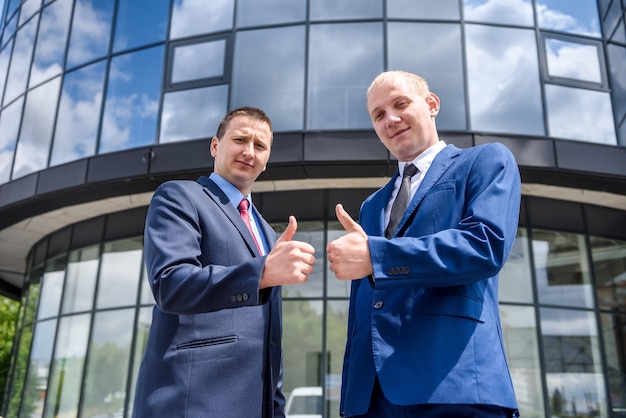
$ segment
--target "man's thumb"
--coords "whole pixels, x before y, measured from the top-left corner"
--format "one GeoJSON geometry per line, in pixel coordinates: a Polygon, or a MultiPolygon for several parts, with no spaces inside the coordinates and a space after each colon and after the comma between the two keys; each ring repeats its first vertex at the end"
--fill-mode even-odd
{"type": "Polygon", "coordinates": [[[357,222],[355,222],[343,207],[342,204],[336,204],[336,215],[338,220],[344,228],[346,232],[352,232],[356,230],[361,229],[357,222]]]}
{"type": "Polygon", "coordinates": [[[291,241],[297,230],[297,222],[295,216],[291,215],[290,217],[289,215],[289,222],[287,227],[280,237],[278,239],[276,243],[277,244],[281,242],[286,242],[291,241]]]}

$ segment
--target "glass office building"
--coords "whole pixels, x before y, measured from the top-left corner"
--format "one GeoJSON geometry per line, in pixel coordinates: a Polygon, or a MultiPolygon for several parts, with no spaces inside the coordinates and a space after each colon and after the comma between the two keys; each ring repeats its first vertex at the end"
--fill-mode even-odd
{"type": "Polygon", "coordinates": [[[512,149],[524,182],[518,238],[500,278],[500,303],[506,347],[522,417],[626,417],[626,0],[6,0],[2,13],[0,45],[0,292],[21,301],[18,329],[0,414],[6,417],[130,417],[134,384],[154,305],[143,267],[142,230],[150,195],[161,182],[171,179],[194,179],[210,172],[213,164],[207,147],[224,112],[244,104],[264,108],[274,122],[275,136],[270,164],[253,189],[254,202],[279,231],[291,213],[299,219],[298,237],[316,247],[317,267],[306,285],[284,287],[284,389],[287,394],[299,387],[323,386],[324,417],[338,416],[338,397],[346,328],[349,285],[336,280],[326,266],[325,243],[343,234],[332,209],[340,201],[355,218],[362,199],[387,182],[398,166],[374,134],[365,106],[365,92],[373,77],[385,69],[403,69],[422,74],[443,103],[437,122],[443,140],[463,148],[497,140],[512,149]]]}

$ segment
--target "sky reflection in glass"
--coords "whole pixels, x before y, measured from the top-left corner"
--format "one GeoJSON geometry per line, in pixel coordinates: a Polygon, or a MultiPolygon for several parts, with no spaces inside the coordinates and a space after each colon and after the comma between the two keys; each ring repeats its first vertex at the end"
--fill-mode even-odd
{"type": "Polygon", "coordinates": [[[589,36],[599,37],[601,34],[596,0],[537,0],[536,6],[538,19],[538,23],[541,28],[589,36]]]}
{"type": "Polygon", "coordinates": [[[227,110],[228,90],[227,84],[203,88],[167,93],[164,98],[159,142],[163,143],[213,137],[216,133],[219,122],[227,110]]]}
{"type": "Polygon", "coordinates": [[[293,26],[278,28],[239,32],[236,37],[231,93],[231,108],[246,105],[254,106],[264,109],[272,121],[274,132],[303,129],[304,113],[305,51],[302,47],[305,43],[305,26],[293,26]],[[257,64],[263,61],[263,65],[257,64]]]}
{"type": "Polygon", "coordinates": [[[549,75],[553,77],[562,77],[600,84],[602,81],[598,47],[594,45],[571,42],[558,39],[546,38],[545,43],[548,71],[549,75]]]}
{"type": "Polygon", "coordinates": [[[98,130],[104,78],[106,62],[102,61],[66,74],[63,84],[51,158],[50,165],[55,165],[94,155],[98,130]]]}
{"type": "Polygon", "coordinates": [[[118,6],[113,50],[115,52],[137,47],[155,42],[162,41],[165,39],[168,20],[169,6],[169,0],[151,0],[148,8],[144,2],[134,0],[120,0],[118,6]]]}
{"type": "Polygon", "coordinates": [[[30,63],[34,42],[37,25],[37,19],[32,19],[25,26],[20,29],[16,36],[14,47],[14,52],[12,56],[3,103],[6,106],[12,100],[24,92],[27,84],[28,70],[30,67],[30,63]]]}
{"type": "Polygon", "coordinates": [[[111,29],[113,13],[115,2],[111,1],[107,1],[93,2],[89,0],[76,0],[73,14],[70,43],[67,60],[67,68],[71,68],[97,58],[102,57],[108,53],[111,34],[111,29]]]}
{"type": "Polygon", "coordinates": [[[160,46],[128,54],[120,55],[112,59],[103,119],[101,137],[98,153],[102,153],[142,146],[155,143],[160,90],[162,76],[164,47],[160,46]]]}
{"type": "Polygon", "coordinates": [[[21,131],[16,151],[14,168],[12,177],[15,179],[47,167],[55,113],[61,78],[57,78],[30,91],[27,94],[21,131]]]}
{"type": "Polygon", "coordinates": [[[548,115],[549,135],[553,137],[616,145],[616,136],[612,110],[610,93],[555,85],[546,85],[546,98],[548,115]]]}
{"type": "Polygon", "coordinates": [[[266,25],[304,21],[306,18],[307,4],[307,0],[239,0],[237,8],[237,26],[242,27],[260,25],[266,25]]]}
{"type": "Polygon", "coordinates": [[[534,24],[532,0],[463,0],[464,14],[466,21],[530,26],[534,24]]]}
{"type": "Polygon", "coordinates": [[[467,72],[469,93],[471,129],[475,131],[485,131],[535,135],[545,134],[543,118],[537,49],[534,30],[506,28],[468,24],[466,26],[467,72]]]}
{"type": "Polygon", "coordinates": [[[175,0],[174,3],[170,31],[170,39],[176,39],[206,33],[211,33],[231,29],[233,25],[234,0],[211,0],[210,2],[205,0],[175,0]]]}
{"type": "Polygon", "coordinates": [[[174,50],[173,58],[172,83],[216,77],[222,77],[224,74],[224,61],[226,45],[226,39],[221,39],[215,41],[178,46],[174,50]]]}
{"type": "Polygon", "coordinates": [[[19,125],[23,102],[23,98],[20,98],[4,109],[0,115],[0,183],[4,183],[9,181],[12,167],[14,154],[16,145],[19,125]]]}
{"type": "Polygon", "coordinates": [[[353,23],[351,24],[328,24],[314,25],[310,27],[309,47],[308,102],[307,129],[342,129],[371,128],[371,122],[366,107],[366,91],[374,77],[383,70],[382,23],[353,23]]]}
{"type": "Polygon", "coordinates": [[[59,74],[62,72],[72,7],[72,0],[59,0],[44,9],[43,8],[32,68],[29,83],[30,87],[34,86],[59,74]]]}

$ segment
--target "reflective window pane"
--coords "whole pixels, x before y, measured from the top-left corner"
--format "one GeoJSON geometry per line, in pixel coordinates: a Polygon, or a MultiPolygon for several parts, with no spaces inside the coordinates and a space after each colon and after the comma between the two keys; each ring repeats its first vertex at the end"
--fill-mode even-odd
{"type": "Polygon", "coordinates": [[[41,283],[41,286],[37,316],[37,320],[53,317],[59,315],[59,310],[65,274],[66,255],[47,260],[41,283]]]}
{"type": "Polygon", "coordinates": [[[536,8],[539,26],[545,29],[574,33],[581,35],[594,36],[600,37],[599,17],[596,0],[537,0],[536,8]]]}
{"type": "Polygon", "coordinates": [[[65,281],[65,286],[61,311],[62,314],[92,310],[93,304],[95,287],[99,264],[99,245],[95,245],[87,248],[71,251],[68,257],[67,273],[65,281]]]}
{"type": "Polygon", "coordinates": [[[532,303],[534,300],[532,290],[532,282],[530,258],[530,249],[526,229],[520,228],[517,233],[517,235],[509,256],[504,266],[500,272],[499,289],[499,300],[507,302],[519,302],[532,303]]]}
{"type": "Polygon", "coordinates": [[[100,143],[98,153],[103,153],[143,146],[156,143],[157,118],[162,77],[163,59],[164,48],[160,46],[114,57],[111,62],[100,143]]]}
{"type": "Polygon", "coordinates": [[[43,8],[41,19],[30,77],[29,86],[34,86],[59,74],[62,72],[69,29],[69,24],[72,7],[72,0],[58,0],[44,9],[43,8]]]}
{"type": "Polygon", "coordinates": [[[82,392],[84,397],[81,407],[80,416],[86,417],[109,416],[122,416],[125,400],[122,394],[126,394],[126,388],[134,323],[134,308],[120,310],[100,312],[95,314],[89,348],[86,377],[82,392]]]}
{"type": "Polygon", "coordinates": [[[500,305],[500,310],[503,332],[503,337],[510,371],[516,394],[518,405],[525,418],[544,418],[544,408],[541,371],[539,355],[535,309],[531,307],[500,305]]]}
{"type": "MultiPolygon", "coordinates": [[[[315,267],[322,266],[324,263],[325,252],[324,237],[324,226],[322,222],[299,221],[297,231],[293,239],[311,244],[315,249],[314,255],[316,259],[315,267]]],[[[323,297],[324,277],[323,271],[320,268],[314,268],[313,272],[308,277],[308,281],[302,284],[285,286],[282,287],[282,293],[283,297],[323,297]]],[[[287,225],[283,224],[274,224],[273,226],[279,236],[283,232],[287,225]]]]}
{"type": "Polygon", "coordinates": [[[606,313],[608,314],[600,314],[603,341],[606,365],[608,374],[608,382],[610,397],[611,408],[614,415],[608,415],[618,417],[626,410],[626,350],[623,349],[626,345],[626,317],[622,315],[606,313]]]}
{"type": "Polygon", "coordinates": [[[593,267],[598,303],[598,307],[602,309],[613,310],[618,310],[626,314],[626,242],[598,237],[590,237],[593,267]]]}
{"type": "Polygon", "coordinates": [[[21,8],[20,12],[19,25],[21,25],[25,22],[30,18],[40,9],[42,2],[41,0],[22,0],[21,8]]]}
{"type": "MultiPolygon", "coordinates": [[[[135,343],[133,350],[133,359],[131,379],[132,382],[136,382],[137,380],[139,370],[147,344],[148,336],[152,320],[152,307],[146,307],[144,308],[140,308],[138,314],[138,321],[135,330],[135,343]]],[[[129,404],[129,411],[132,411],[135,394],[135,384],[132,384],[130,393],[128,394],[129,404]]],[[[130,418],[130,413],[127,413],[126,417],[130,418]]]]}
{"type": "Polygon", "coordinates": [[[15,417],[19,416],[18,412],[21,404],[25,405],[29,412],[34,410],[34,406],[36,402],[40,401],[40,394],[35,385],[30,385],[25,389],[29,364],[29,357],[33,333],[33,325],[22,328],[17,351],[15,363],[10,390],[8,394],[7,410],[8,410],[7,416],[15,417]]]}
{"type": "MultiPolygon", "coordinates": [[[[7,22],[3,32],[2,40],[1,43],[4,47],[7,43],[15,33],[16,29],[17,19],[16,15],[12,15],[14,16],[7,22]]],[[[19,4],[19,2],[21,0],[17,0],[19,4]]]]}
{"type": "Polygon", "coordinates": [[[11,43],[4,48],[0,53],[0,103],[2,103],[1,100],[7,78],[10,59],[11,58],[12,46],[13,44],[11,43]]]}
{"type": "Polygon", "coordinates": [[[464,18],[469,21],[530,26],[534,24],[532,0],[518,0],[512,1],[490,0],[463,0],[463,8],[464,18]]]}
{"type": "Polygon", "coordinates": [[[342,129],[371,128],[371,123],[366,107],[366,91],[374,77],[383,70],[382,24],[378,23],[356,23],[352,24],[329,24],[310,26],[309,47],[308,102],[307,129],[342,129]]]}
{"type": "Polygon", "coordinates": [[[303,46],[305,42],[305,26],[300,26],[251,31],[239,32],[235,44],[231,97],[231,107],[235,108],[244,105],[259,107],[265,111],[272,121],[274,132],[303,129],[304,119],[304,77],[305,54],[303,46]],[[257,64],[263,62],[262,67],[257,64]]]}
{"type": "Polygon", "coordinates": [[[161,119],[160,142],[163,143],[202,138],[210,138],[215,135],[219,122],[227,110],[228,86],[220,85],[197,89],[187,90],[168,93],[164,96],[163,111],[161,119]]]}
{"type": "Polygon", "coordinates": [[[591,286],[589,266],[587,260],[585,240],[583,235],[561,232],[541,230],[533,230],[532,240],[537,288],[540,303],[556,305],[587,307],[594,307],[593,290],[591,286]]]}
{"type": "Polygon", "coordinates": [[[551,400],[550,407],[552,416],[575,416],[579,415],[607,417],[607,400],[601,364],[596,318],[592,312],[558,309],[541,308],[540,312],[547,390],[551,400]]]}
{"type": "Polygon", "coordinates": [[[140,287],[140,304],[144,305],[148,304],[153,305],[155,304],[155,300],[150,286],[149,279],[147,274],[147,270],[142,262],[142,273],[140,287]]]}
{"type": "Polygon", "coordinates": [[[15,161],[13,172],[13,179],[29,174],[47,167],[55,113],[59,92],[61,79],[58,77],[32,90],[27,94],[21,131],[16,150],[15,161]]]}
{"type": "Polygon", "coordinates": [[[307,0],[239,0],[237,10],[237,26],[240,27],[260,25],[265,25],[294,22],[304,21],[306,17],[307,0]]]}
{"type": "Polygon", "coordinates": [[[401,69],[419,74],[427,80],[431,91],[438,95],[441,101],[441,109],[437,117],[437,128],[442,129],[459,130],[466,129],[466,112],[464,91],[463,66],[461,42],[461,27],[457,24],[407,23],[389,22],[387,32],[388,65],[390,69],[401,69]],[[406,48],[406,39],[418,39],[425,45],[429,48],[416,48],[408,54],[406,48]]]}
{"type": "Polygon", "coordinates": [[[459,0],[439,0],[435,1],[429,0],[386,0],[387,18],[420,19],[459,19],[459,0]]]}
{"type": "Polygon", "coordinates": [[[613,97],[616,119],[621,121],[626,113],[626,47],[611,44],[607,44],[607,49],[608,61],[609,65],[608,67],[611,80],[611,87],[613,91],[613,97]]]}
{"type": "Polygon", "coordinates": [[[320,386],[324,383],[319,381],[322,357],[322,323],[323,301],[294,301],[284,300],[283,305],[283,339],[282,344],[283,352],[284,374],[283,380],[284,384],[283,389],[285,393],[291,392],[294,388],[302,386],[320,386]]]}
{"type": "Polygon", "coordinates": [[[46,398],[46,412],[45,417],[77,416],[81,385],[88,340],[91,314],[83,314],[64,317],[60,319],[58,332],[48,391],[46,398]]]}
{"type": "Polygon", "coordinates": [[[43,400],[46,396],[47,388],[45,385],[42,386],[41,382],[47,382],[49,375],[51,364],[51,358],[57,322],[56,318],[36,323],[35,328],[32,346],[30,348],[30,357],[28,367],[28,371],[25,377],[24,392],[20,417],[41,417],[43,409],[43,400]]]}
{"type": "Polygon", "coordinates": [[[27,83],[28,72],[31,62],[31,58],[37,26],[37,19],[33,19],[20,29],[16,36],[14,47],[14,52],[11,58],[11,62],[7,80],[3,103],[5,106],[25,91],[27,83]]]}
{"type": "Polygon", "coordinates": [[[553,85],[546,85],[546,99],[548,115],[549,135],[553,137],[615,145],[616,137],[610,93],[553,85]]]}
{"type": "Polygon", "coordinates": [[[212,0],[209,2],[190,0],[175,0],[172,13],[172,17],[170,31],[170,39],[175,39],[204,33],[215,32],[231,29],[233,25],[234,0],[212,0]]]}
{"type": "Polygon", "coordinates": [[[545,41],[548,74],[552,77],[561,77],[595,83],[602,83],[602,78],[600,66],[598,45],[594,45],[572,42],[551,38],[546,38],[545,41]]]}
{"type": "Polygon", "coordinates": [[[224,67],[226,40],[222,39],[216,41],[199,43],[175,47],[173,57],[172,83],[216,77],[222,77],[224,74],[224,67]]]}
{"type": "Polygon", "coordinates": [[[10,180],[17,137],[21,114],[22,114],[23,99],[19,99],[3,110],[0,114],[0,183],[4,183],[10,180]]]}
{"type": "Polygon", "coordinates": [[[467,70],[470,110],[471,130],[534,135],[545,135],[543,118],[537,49],[534,31],[530,30],[472,25],[466,25],[467,70]]]}
{"type": "Polygon", "coordinates": [[[94,155],[102,101],[102,93],[106,64],[104,61],[65,74],[59,107],[59,110],[51,156],[50,165],[56,165],[94,155]]]}
{"type": "Polygon", "coordinates": [[[131,238],[110,242],[105,244],[101,260],[100,276],[98,282],[96,307],[100,309],[104,308],[134,305],[136,304],[139,281],[141,271],[142,255],[142,238],[131,238]],[[125,289],[121,293],[120,289],[125,289]]]}
{"type": "Polygon", "coordinates": [[[151,0],[148,7],[144,2],[133,0],[120,0],[118,4],[113,51],[116,52],[149,44],[155,42],[164,41],[167,27],[169,8],[169,0],[151,0]]]}
{"type": "Polygon", "coordinates": [[[340,1],[332,0],[310,0],[310,20],[352,19],[371,18],[382,18],[382,0],[344,0],[340,1]]]}
{"type": "Polygon", "coordinates": [[[347,338],[346,333],[348,318],[348,312],[349,304],[347,300],[326,301],[326,325],[327,357],[329,364],[327,367],[329,371],[326,377],[326,417],[334,417],[340,409],[341,380],[346,341],[347,338]]]}
{"type": "Polygon", "coordinates": [[[113,11],[115,2],[111,1],[76,0],[74,8],[70,42],[67,60],[67,68],[71,68],[106,55],[108,51],[110,42],[113,11]]]}

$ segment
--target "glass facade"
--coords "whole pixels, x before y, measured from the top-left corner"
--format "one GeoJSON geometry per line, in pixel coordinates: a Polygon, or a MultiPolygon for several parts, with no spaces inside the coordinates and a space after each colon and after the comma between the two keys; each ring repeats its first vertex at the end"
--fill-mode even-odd
{"type": "MultiPolygon", "coordinates": [[[[601,144],[616,148],[626,145],[626,0],[218,0],[206,1],[182,0],[5,0],[0,29],[0,186],[25,178],[33,173],[109,153],[162,144],[180,143],[212,137],[225,111],[245,104],[263,108],[272,119],[275,132],[283,134],[372,131],[365,105],[365,91],[376,74],[387,69],[403,69],[423,75],[443,104],[436,123],[443,134],[485,134],[601,144]]],[[[145,208],[127,213],[114,213],[67,226],[45,237],[31,249],[12,361],[0,414],[7,417],[130,417],[136,377],[145,346],[154,302],[143,265],[142,230],[145,208]]],[[[549,223],[543,218],[547,205],[525,196],[517,241],[500,277],[500,307],[507,353],[522,417],[626,417],[626,237],[622,230],[595,231],[590,216],[563,227],[555,209],[549,223]]],[[[305,285],[284,287],[284,392],[303,386],[324,386],[324,417],[337,417],[350,285],[335,279],[326,264],[325,244],[344,233],[328,207],[299,219],[297,238],[316,247],[317,268],[305,285]]],[[[286,208],[279,208],[268,217],[280,233],[286,208]]],[[[281,189],[254,197],[268,207],[282,193],[281,189]]],[[[327,204],[329,189],[323,189],[321,201],[327,204]]],[[[343,159],[351,161],[348,144],[343,159]]]]}
{"type": "Polygon", "coordinates": [[[149,2],[149,7],[129,0],[99,3],[85,0],[6,1],[0,55],[0,125],[13,123],[0,143],[1,181],[16,179],[45,168],[108,152],[155,144],[211,137],[224,110],[245,103],[266,109],[278,131],[370,129],[370,123],[365,111],[364,92],[372,78],[383,69],[401,68],[424,75],[444,103],[437,123],[443,131],[468,131],[542,136],[615,145],[624,143],[626,37],[620,0],[611,1],[607,9],[599,9],[595,0],[444,1],[431,4],[427,1],[375,0],[336,3],[324,0],[278,1],[221,0],[205,3],[186,0],[149,2]]]}

